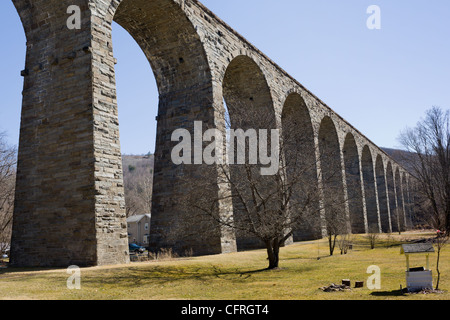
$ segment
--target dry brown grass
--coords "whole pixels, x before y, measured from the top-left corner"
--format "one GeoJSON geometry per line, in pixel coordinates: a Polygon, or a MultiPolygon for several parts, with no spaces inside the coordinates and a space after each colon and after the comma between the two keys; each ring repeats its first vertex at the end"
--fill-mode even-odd
{"type": "MultiPolygon", "coordinates": [[[[405,295],[400,290],[400,286],[405,287],[405,257],[400,255],[399,245],[404,242],[432,236],[425,233],[407,233],[380,236],[375,248],[371,250],[367,239],[363,236],[355,236],[353,249],[346,255],[327,256],[328,252],[326,240],[321,240],[295,244],[282,249],[281,253],[280,270],[266,271],[267,264],[265,250],[192,258],[177,258],[167,251],[157,260],[134,263],[127,265],[97,267],[81,269],[81,290],[68,290],[66,284],[68,276],[65,270],[30,270],[16,269],[0,270],[0,299],[82,299],[86,300],[135,299],[168,300],[176,299],[241,300],[408,300],[449,300],[450,276],[450,245],[445,248],[441,259],[442,283],[443,294],[414,295],[405,295]],[[327,293],[318,289],[333,283],[340,284],[342,279],[365,282],[368,278],[367,269],[371,264],[381,267],[382,290],[354,289],[345,292],[327,293]]],[[[413,259],[412,264],[420,264],[425,262],[425,258],[418,257],[413,259]]],[[[435,267],[434,256],[431,268],[435,267]]]]}

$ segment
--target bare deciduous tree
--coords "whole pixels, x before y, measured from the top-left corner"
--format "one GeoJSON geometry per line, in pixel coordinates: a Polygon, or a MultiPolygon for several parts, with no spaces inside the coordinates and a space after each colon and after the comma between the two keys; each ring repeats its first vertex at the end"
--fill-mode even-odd
{"type": "Polygon", "coordinates": [[[368,234],[367,233],[367,238],[369,241],[370,248],[373,249],[371,250],[375,249],[376,244],[380,236],[379,232],[376,227],[371,227],[368,234]]]}
{"type": "Polygon", "coordinates": [[[440,282],[441,278],[440,261],[442,250],[446,245],[448,243],[449,237],[450,237],[448,233],[442,232],[438,229],[436,240],[435,238],[434,244],[437,250],[437,260],[436,267],[437,275],[436,290],[439,290],[440,282]]]}
{"type": "Polygon", "coordinates": [[[123,155],[124,177],[124,183],[126,207],[126,211],[127,217],[139,214],[144,214],[151,213],[151,206],[153,183],[153,156],[139,156],[123,155]]]}
{"type": "Polygon", "coordinates": [[[450,110],[445,111],[438,107],[434,107],[426,113],[425,118],[419,122],[415,128],[409,128],[401,133],[399,140],[403,147],[409,152],[404,154],[404,159],[416,180],[418,187],[418,191],[422,198],[422,209],[428,208],[428,222],[433,228],[448,232],[450,231],[450,110]]]}
{"type": "Polygon", "coordinates": [[[339,236],[344,236],[349,233],[349,222],[346,211],[345,202],[339,194],[339,187],[328,187],[329,191],[325,194],[327,198],[324,207],[324,218],[326,227],[326,231],[328,240],[329,250],[330,256],[333,256],[339,236]]]}
{"type": "Polygon", "coordinates": [[[446,243],[450,233],[450,110],[444,111],[442,108],[434,107],[426,112],[426,116],[412,129],[408,128],[401,134],[399,139],[404,148],[408,151],[403,160],[405,161],[415,177],[417,186],[418,198],[423,215],[429,225],[440,232],[435,240],[438,249],[437,261],[438,283],[439,286],[440,274],[439,266],[441,250],[446,243]]]}
{"type": "Polygon", "coordinates": [[[343,255],[347,254],[349,249],[352,247],[353,243],[353,238],[351,234],[341,234],[338,239],[338,246],[340,250],[341,255],[343,255]]]}
{"type": "Polygon", "coordinates": [[[10,244],[14,201],[15,182],[16,166],[16,148],[8,146],[5,140],[5,134],[0,132],[0,254],[4,252],[10,244]]]}
{"type": "MultiPolygon", "coordinates": [[[[274,175],[262,175],[261,170],[265,165],[247,162],[238,164],[231,164],[225,161],[210,167],[211,174],[219,172],[217,182],[212,179],[212,185],[197,185],[192,181],[186,181],[186,197],[182,201],[185,205],[184,210],[200,236],[204,232],[217,232],[217,228],[212,227],[207,221],[211,221],[223,232],[235,234],[238,239],[244,238],[257,240],[266,247],[270,270],[279,267],[279,251],[293,235],[295,231],[308,229],[315,233],[317,238],[321,238],[324,221],[322,212],[341,212],[346,203],[333,201],[330,196],[327,202],[321,201],[321,192],[318,182],[318,162],[326,163],[331,155],[322,153],[311,143],[312,137],[306,133],[304,128],[294,121],[284,121],[283,130],[279,137],[279,168],[274,175]],[[201,190],[211,190],[218,184],[221,191],[213,199],[210,192],[202,194],[201,190]],[[202,230],[200,221],[206,221],[202,230]],[[227,210],[218,210],[226,206],[227,210]],[[196,192],[188,192],[194,188],[196,192]]],[[[248,131],[254,124],[256,130],[263,128],[274,128],[270,113],[261,109],[254,111],[246,109],[244,110],[235,110],[230,114],[228,128],[241,128],[248,131]]],[[[240,151],[245,150],[247,155],[251,154],[251,149],[255,147],[250,139],[232,142],[234,148],[228,149],[234,157],[240,151]]],[[[265,151],[272,149],[274,141],[269,138],[265,151]]],[[[177,230],[176,236],[186,233],[177,230]]],[[[186,227],[189,222],[181,224],[186,227]]],[[[191,226],[186,230],[192,230],[191,226]]]]}

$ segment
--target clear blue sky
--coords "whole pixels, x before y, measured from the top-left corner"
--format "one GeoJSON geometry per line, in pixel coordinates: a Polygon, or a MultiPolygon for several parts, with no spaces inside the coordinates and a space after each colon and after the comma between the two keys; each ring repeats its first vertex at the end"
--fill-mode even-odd
{"type": "MultiPolygon", "coordinates": [[[[359,130],[378,145],[384,147],[398,147],[397,139],[399,132],[407,126],[413,126],[423,115],[425,111],[434,105],[450,109],[450,1],[446,0],[286,0],[202,0],[204,4],[359,130]],[[374,4],[381,8],[381,30],[369,30],[366,26],[367,8],[374,4]]],[[[122,153],[143,154],[154,150],[158,101],[156,85],[152,71],[142,52],[131,37],[116,24],[113,33],[115,55],[119,62],[116,68],[122,153]]],[[[25,39],[22,27],[11,1],[3,0],[0,4],[0,37],[2,45],[0,52],[0,131],[7,131],[11,145],[18,143],[22,86],[24,81],[19,72],[24,68],[25,39]]]]}

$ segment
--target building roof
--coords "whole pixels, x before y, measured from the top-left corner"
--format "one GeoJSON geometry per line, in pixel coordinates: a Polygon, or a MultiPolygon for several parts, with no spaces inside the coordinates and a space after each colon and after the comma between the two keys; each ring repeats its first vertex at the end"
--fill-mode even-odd
{"type": "Polygon", "coordinates": [[[406,244],[402,245],[401,252],[401,254],[405,254],[424,253],[434,253],[435,251],[433,245],[430,243],[420,243],[418,244],[406,244]]]}
{"type": "Polygon", "coordinates": [[[127,218],[127,223],[139,222],[141,220],[145,217],[151,218],[151,214],[146,214],[142,215],[137,215],[131,216],[127,218]]]}

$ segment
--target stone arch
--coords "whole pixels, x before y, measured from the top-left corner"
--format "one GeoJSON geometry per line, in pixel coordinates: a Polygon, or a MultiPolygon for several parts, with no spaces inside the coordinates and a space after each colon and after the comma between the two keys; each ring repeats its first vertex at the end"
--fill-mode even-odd
{"type": "Polygon", "coordinates": [[[398,207],[397,214],[398,223],[399,227],[399,231],[405,231],[405,225],[404,198],[403,193],[402,182],[400,173],[400,169],[397,167],[395,171],[395,176],[394,174],[395,181],[397,200],[398,207]]]}
{"type": "Polygon", "coordinates": [[[386,176],[387,186],[389,201],[390,214],[391,228],[392,232],[399,232],[398,215],[398,209],[397,194],[395,184],[393,168],[392,163],[389,161],[386,168],[386,176]]]}
{"type": "Polygon", "coordinates": [[[362,161],[361,159],[365,194],[365,200],[367,216],[368,230],[370,232],[379,231],[379,219],[376,192],[374,169],[372,154],[369,147],[367,145],[363,147],[362,156],[362,161]]]}
{"type": "MultiPolygon", "coordinates": [[[[83,266],[123,263],[129,262],[118,119],[111,26],[113,19],[130,33],[143,50],[154,72],[160,96],[155,160],[151,233],[150,245],[153,251],[169,246],[179,253],[191,248],[197,254],[211,254],[224,252],[220,231],[207,239],[201,239],[194,234],[174,241],[165,239],[172,226],[187,220],[176,199],[186,193],[181,187],[181,181],[204,171],[204,166],[180,166],[175,168],[169,155],[175,144],[169,139],[175,129],[185,128],[193,133],[195,119],[213,127],[215,123],[212,77],[204,48],[195,28],[181,6],[174,0],[73,1],[81,8],[82,28],[78,30],[65,29],[67,4],[63,1],[49,0],[45,5],[23,0],[14,0],[25,29],[28,39],[22,114],[22,119],[33,119],[22,123],[19,147],[19,166],[17,204],[14,215],[12,254],[13,264],[19,266],[66,266],[72,264],[83,266]],[[69,228],[55,227],[54,221],[63,216],[69,228]],[[54,160],[54,166],[46,166],[49,158],[54,160]],[[43,232],[48,236],[44,239],[38,235],[43,232]],[[33,252],[25,250],[30,247],[37,247],[33,252]],[[58,248],[53,248],[52,243],[59,243],[58,248]]],[[[217,182],[217,172],[206,178],[217,182]]],[[[209,191],[217,196],[217,186],[209,191]]]]}
{"type": "MultiPolygon", "coordinates": [[[[125,29],[135,40],[141,48],[148,60],[156,79],[159,95],[153,193],[152,202],[152,220],[150,236],[150,246],[153,251],[169,247],[180,253],[193,248],[194,254],[207,254],[233,251],[233,245],[228,241],[223,241],[218,234],[210,236],[206,239],[196,240],[195,232],[178,232],[181,236],[176,239],[169,236],[175,227],[184,230],[185,226],[180,226],[176,224],[185,224],[186,214],[182,208],[178,208],[179,202],[177,198],[182,197],[185,192],[187,177],[196,177],[197,184],[202,171],[206,185],[212,185],[217,174],[211,166],[195,163],[194,154],[192,154],[194,166],[183,166],[176,169],[178,173],[174,175],[172,162],[170,156],[175,143],[168,139],[175,130],[183,128],[194,133],[194,121],[202,121],[204,130],[215,126],[217,122],[216,113],[212,105],[213,97],[212,76],[204,47],[195,27],[184,10],[175,0],[123,0],[111,2],[114,7],[112,19],[125,29]],[[205,247],[205,241],[213,245],[205,247]],[[167,224],[168,219],[172,221],[171,225],[167,224]]],[[[211,187],[211,199],[217,198],[217,188],[211,187]]],[[[202,228],[210,224],[202,222],[202,228]]],[[[217,228],[211,221],[211,228],[217,228]]]]}
{"type": "Polygon", "coordinates": [[[122,0],[116,9],[113,20],[127,30],[140,46],[147,57],[154,71],[160,95],[174,91],[209,87],[211,83],[211,75],[207,58],[202,42],[193,25],[186,14],[174,0],[154,0],[150,1],[140,0],[122,0]]]}
{"type": "Polygon", "coordinates": [[[337,132],[336,127],[333,121],[330,117],[326,116],[321,121],[318,137],[319,141],[319,153],[321,182],[323,190],[323,194],[324,218],[326,227],[328,232],[333,234],[340,232],[347,231],[348,228],[347,213],[345,209],[345,197],[343,179],[343,172],[340,145],[337,132]]]}
{"type": "Polygon", "coordinates": [[[31,28],[31,10],[35,9],[30,5],[29,0],[14,0],[12,1],[17,11],[19,16],[22,23],[23,28],[25,32],[26,38],[30,32],[31,28]]]}
{"type": "MultiPolygon", "coordinates": [[[[233,130],[241,129],[245,131],[252,129],[257,131],[260,129],[276,129],[277,125],[275,112],[270,88],[263,72],[259,66],[251,57],[244,55],[237,55],[229,64],[224,75],[222,86],[224,102],[228,113],[230,122],[229,127],[233,130]]],[[[240,192],[244,197],[233,196],[233,205],[234,223],[238,225],[251,224],[253,218],[244,208],[242,202],[250,198],[250,194],[246,195],[251,189],[248,183],[254,183],[256,178],[259,181],[258,186],[266,184],[269,189],[272,182],[272,177],[260,176],[259,171],[261,167],[259,163],[254,165],[249,163],[248,152],[246,156],[246,164],[256,171],[252,182],[242,177],[246,177],[245,166],[233,164],[239,164],[236,153],[233,153],[233,159],[228,158],[231,163],[230,169],[231,177],[232,193],[240,192]]],[[[236,238],[237,250],[244,250],[262,248],[265,246],[263,242],[250,234],[244,234],[237,229],[236,238]]],[[[246,138],[246,150],[251,150],[250,141],[246,138]]],[[[235,139],[233,146],[238,147],[235,139]]],[[[251,203],[246,203],[246,206],[251,206],[251,203]]],[[[259,192],[264,192],[260,188],[259,192]]]]}
{"type": "MultiPolygon", "coordinates": [[[[177,129],[186,129],[192,133],[195,121],[200,121],[208,127],[217,127],[219,120],[216,107],[221,105],[223,95],[234,113],[230,118],[242,128],[274,128],[281,118],[279,93],[285,91],[295,80],[209,11],[196,1],[172,0],[73,0],[71,4],[80,6],[82,19],[81,30],[66,29],[68,2],[59,0],[12,0],[21,18],[27,36],[27,53],[25,65],[21,132],[11,255],[11,265],[19,267],[54,267],[103,265],[129,262],[116,96],[111,24],[115,20],[134,37],[146,55],[154,73],[160,94],[159,103],[151,239],[152,248],[171,247],[177,252],[192,248],[195,254],[215,254],[232,250],[232,240],[225,238],[215,223],[205,223],[214,234],[205,238],[198,235],[199,224],[177,205],[186,193],[184,182],[191,179],[203,185],[202,195],[209,200],[224,192],[219,185],[220,177],[216,166],[188,165],[177,166],[170,160],[170,152],[175,145],[170,136],[177,129]],[[188,233],[178,234],[179,238],[172,241],[165,238],[174,223],[194,226],[188,233]],[[243,112],[243,117],[237,117],[238,111],[243,112]],[[242,48],[237,56],[235,48],[242,48]],[[214,77],[210,72],[214,65],[214,77]]],[[[320,191],[325,209],[321,212],[343,215],[346,197],[342,151],[336,128],[340,130],[347,125],[314,95],[308,94],[307,100],[315,110],[314,122],[320,191]],[[330,115],[322,119],[319,114],[330,115]]],[[[213,206],[220,214],[231,208],[219,203],[213,206]]]]}
{"type": "Polygon", "coordinates": [[[239,55],[231,61],[226,70],[223,81],[223,94],[230,116],[232,127],[244,129],[250,128],[257,129],[267,129],[276,128],[276,119],[271,92],[264,73],[253,59],[245,55],[239,55]]]}
{"type": "Polygon", "coordinates": [[[346,177],[349,208],[351,228],[354,234],[361,233],[365,233],[364,205],[363,200],[361,184],[361,178],[359,154],[357,146],[353,134],[349,133],[346,136],[343,149],[344,162],[345,166],[346,177]]]}
{"type": "Polygon", "coordinates": [[[417,182],[413,176],[409,175],[408,184],[409,184],[410,198],[410,202],[411,208],[410,206],[411,222],[411,227],[413,227],[421,224],[416,213],[416,207],[418,203],[418,189],[417,182]]]}
{"type": "Polygon", "coordinates": [[[380,215],[381,230],[385,233],[389,233],[391,229],[390,225],[388,200],[386,179],[385,174],[385,170],[383,160],[381,155],[377,155],[375,168],[376,176],[376,181],[378,193],[378,199],[380,215]]]}
{"type": "Polygon", "coordinates": [[[410,185],[407,173],[403,172],[401,175],[402,185],[404,197],[405,217],[405,227],[407,230],[411,224],[412,226],[412,209],[411,194],[410,185]]]}
{"type": "MultiPolygon", "coordinates": [[[[296,181],[293,186],[295,190],[291,201],[298,201],[303,204],[304,197],[313,197],[318,194],[317,164],[314,132],[308,107],[300,94],[295,92],[290,92],[284,103],[281,120],[282,126],[282,137],[283,141],[281,150],[283,153],[285,164],[285,168],[288,180],[296,181]]],[[[321,234],[320,205],[318,200],[314,199],[314,203],[311,207],[312,214],[305,213],[305,221],[299,229],[293,231],[293,238],[294,242],[321,238],[321,234]]]]}

